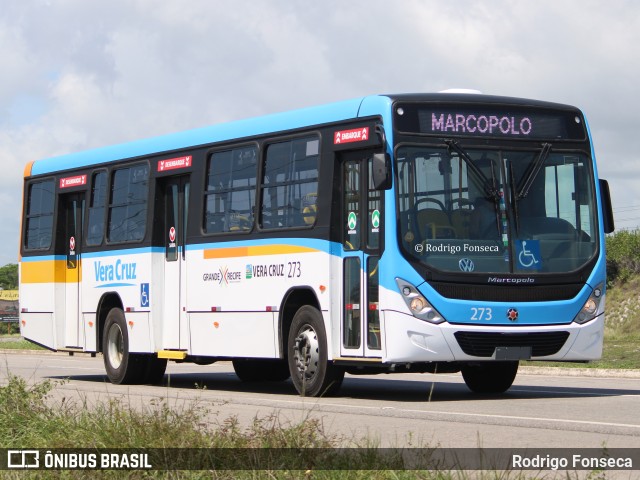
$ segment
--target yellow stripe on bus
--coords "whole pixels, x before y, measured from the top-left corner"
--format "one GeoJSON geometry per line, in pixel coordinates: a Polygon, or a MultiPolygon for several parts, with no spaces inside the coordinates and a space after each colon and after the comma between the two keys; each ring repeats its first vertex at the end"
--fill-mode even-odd
{"type": "Polygon", "coordinates": [[[289,245],[265,245],[261,246],[236,247],[204,250],[204,259],[212,259],[253,256],[286,254],[305,253],[317,252],[317,250],[309,247],[289,245]]]}
{"type": "Polygon", "coordinates": [[[21,283],[76,283],[81,280],[81,265],[78,265],[76,269],[67,269],[67,264],[66,260],[45,260],[33,262],[21,262],[21,283]]]}

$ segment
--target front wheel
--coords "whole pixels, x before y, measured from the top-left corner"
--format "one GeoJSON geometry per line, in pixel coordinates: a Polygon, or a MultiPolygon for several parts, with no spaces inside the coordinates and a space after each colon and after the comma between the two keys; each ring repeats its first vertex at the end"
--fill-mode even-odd
{"type": "Polygon", "coordinates": [[[513,383],[517,374],[519,363],[518,361],[506,361],[502,362],[484,362],[466,365],[461,368],[463,378],[468,388],[476,393],[491,394],[502,393],[508,390],[513,383]]]}
{"type": "Polygon", "coordinates": [[[311,306],[303,306],[298,310],[293,319],[288,338],[288,358],[289,368],[294,386],[301,396],[320,396],[331,395],[337,392],[341,385],[344,377],[345,370],[328,361],[328,354],[327,339],[322,315],[319,310],[311,306]]]}

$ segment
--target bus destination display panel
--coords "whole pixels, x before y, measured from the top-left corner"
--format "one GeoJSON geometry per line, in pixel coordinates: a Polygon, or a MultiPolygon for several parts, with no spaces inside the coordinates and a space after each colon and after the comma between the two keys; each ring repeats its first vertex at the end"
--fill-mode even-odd
{"type": "Polygon", "coordinates": [[[584,122],[580,113],[564,111],[557,112],[513,107],[506,109],[464,105],[453,105],[449,107],[409,104],[396,105],[395,114],[396,129],[401,132],[441,136],[464,136],[509,138],[527,140],[575,140],[582,141],[587,137],[584,122]]]}

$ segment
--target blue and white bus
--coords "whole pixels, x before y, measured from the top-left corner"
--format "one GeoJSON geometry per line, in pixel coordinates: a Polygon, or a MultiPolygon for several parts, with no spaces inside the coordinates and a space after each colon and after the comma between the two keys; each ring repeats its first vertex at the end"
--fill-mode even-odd
{"type": "Polygon", "coordinates": [[[601,357],[603,343],[605,283],[605,234],[614,230],[607,182],[598,178],[590,133],[583,112],[570,106],[523,99],[456,93],[369,96],[348,101],[225,124],[33,162],[26,165],[20,261],[21,335],[54,351],[102,353],[108,378],[115,383],[155,383],[163,379],[168,360],[201,364],[231,360],[239,378],[246,381],[284,381],[290,377],[299,394],[313,396],[336,393],[346,373],[460,372],[472,392],[505,392],[514,381],[520,360],[587,362],[601,357]]]}

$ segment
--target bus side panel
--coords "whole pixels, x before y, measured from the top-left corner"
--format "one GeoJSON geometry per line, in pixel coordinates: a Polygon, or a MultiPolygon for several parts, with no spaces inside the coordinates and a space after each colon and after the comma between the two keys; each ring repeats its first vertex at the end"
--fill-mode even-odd
{"type": "Polygon", "coordinates": [[[279,310],[287,293],[296,288],[311,289],[319,301],[321,310],[327,311],[329,307],[329,281],[330,263],[327,242],[308,239],[290,239],[250,243],[230,243],[221,248],[207,248],[188,252],[189,269],[188,274],[187,307],[189,314],[191,354],[206,356],[265,357],[276,358],[280,356],[278,326],[279,310]]]}
{"type": "Polygon", "coordinates": [[[215,313],[191,313],[189,320],[191,335],[191,355],[200,356],[244,357],[251,358],[277,358],[276,346],[277,340],[274,325],[277,321],[273,312],[217,312],[215,313]]]}
{"type": "Polygon", "coordinates": [[[84,338],[85,351],[97,351],[97,340],[99,336],[97,321],[97,310],[103,296],[116,294],[122,304],[129,330],[130,351],[140,353],[154,353],[150,314],[151,306],[160,304],[161,295],[151,289],[151,256],[150,249],[125,250],[84,254],[82,264],[82,295],[84,338]],[[142,298],[144,290],[146,297],[142,298]]]}
{"type": "Polygon", "coordinates": [[[148,312],[126,312],[125,317],[128,329],[129,343],[129,351],[135,353],[148,353],[153,351],[151,341],[149,314],[148,312]]]}
{"type": "Polygon", "coordinates": [[[97,352],[98,350],[97,339],[98,341],[97,329],[98,327],[95,313],[83,313],[82,321],[85,329],[84,346],[84,350],[87,352],[97,352]]]}
{"type": "Polygon", "coordinates": [[[20,266],[20,289],[19,293],[21,310],[20,319],[21,334],[25,338],[52,349],[59,349],[58,341],[62,342],[63,336],[58,330],[64,328],[64,324],[56,325],[55,309],[56,291],[61,270],[57,261],[50,257],[44,259],[23,257],[20,266]]]}
{"type": "Polygon", "coordinates": [[[52,260],[45,260],[29,259],[23,258],[20,268],[20,307],[30,312],[54,312],[54,289],[56,284],[65,280],[60,278],[60,273],[65,271],[58,267],[58,261],[52,260]]]}
{"type": "Polygon", "coordinates": [[[20,327],[22,336],[27,339],[43,346],[55,349],[55,340],[54,321],[52,313],[20,313],[21,323],[20,327]]]}

